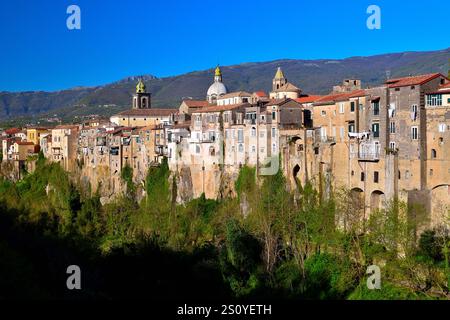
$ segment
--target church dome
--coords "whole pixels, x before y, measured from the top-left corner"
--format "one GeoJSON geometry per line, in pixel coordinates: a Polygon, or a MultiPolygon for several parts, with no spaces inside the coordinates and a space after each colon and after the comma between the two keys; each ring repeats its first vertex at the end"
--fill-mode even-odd
{"type": "Polygon", "coordinates": [[[214,82],[209,88],[207,92],[207,100],[211,103],[213,103],[216,99],[225,94],[227,94],[227,90],[226,86],[222,83],[222,73],[219,66],[217,66],[214,72],[215,73],[214,78],[214,82]]]}
{"type": "Polygon", "coordinates": [[[225,85],[221,82],[217,82],[219,81],[215,82],[208,88],[207,95],[210,96],[214,96],[218,97],[227,93],[227,89],[225,85]]]}

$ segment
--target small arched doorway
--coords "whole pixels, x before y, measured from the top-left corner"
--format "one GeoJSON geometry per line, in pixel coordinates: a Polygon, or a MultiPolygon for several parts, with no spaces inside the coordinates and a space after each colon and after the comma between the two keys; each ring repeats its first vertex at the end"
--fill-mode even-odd
{"type": "Polygon", "coordinates": [[[372,211],[385,208],[385,195],[382,191],[378,190],[376,190],[371,193],[370,205],[371,211],[372,211]]]}

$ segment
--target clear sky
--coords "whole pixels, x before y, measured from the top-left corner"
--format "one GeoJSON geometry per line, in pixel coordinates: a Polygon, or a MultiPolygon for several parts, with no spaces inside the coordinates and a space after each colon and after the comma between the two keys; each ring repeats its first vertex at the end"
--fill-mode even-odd
{"type": "Polygon", "coordinates": [[[0,0],[0,91],[55,90],[77,86],[90,86],[108,83],[130,75],[151,74],[162,77],[211,68],[217,64],[226,65],[286,58],[310,59],[323,58],[342,58],[354,56],[406,51],[438,50],[450,47],[450,0],[409,1],[399,0],[342,0],[338,1],[274,0],[114,0],[0,0]],[[70,30],[66,27],[67,7],[73,3],[81,8],[81,30],[70,30]],[[381,30],[370,30],[366,27],[367,7],[373,3],[381,8],[381,30]]]}

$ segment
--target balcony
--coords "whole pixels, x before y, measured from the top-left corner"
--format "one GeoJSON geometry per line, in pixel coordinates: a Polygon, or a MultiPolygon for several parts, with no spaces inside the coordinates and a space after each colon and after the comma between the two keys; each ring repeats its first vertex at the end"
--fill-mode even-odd
{"type": "Polygon", "coordinates": [[[359,147],[358,158],[359,161],[378,161],[380,158],[380,144],[377,142],[370,142],[368,143],[361,143],[359,147]]]}

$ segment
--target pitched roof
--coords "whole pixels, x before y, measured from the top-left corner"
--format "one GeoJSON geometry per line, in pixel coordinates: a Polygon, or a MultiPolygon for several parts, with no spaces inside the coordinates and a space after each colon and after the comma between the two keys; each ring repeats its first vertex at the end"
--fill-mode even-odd
{"type": "Polygon", "coordinates": [[[78,125],[59,125],[54,128],[52,129],[78,129],[78,125]]]}
{"type": "Polygon", "coordinates": [[[443,75],[439,73],[430,73],[432,74],[427,74],[416,76],[412,76],[393,79],[390,79],[385,82],[388,86],[389,88],[393,88],[406,86],[419,85],[423,84],[438,77],[443,75]]]}
{"type": "Polygon", "coordinates": [[[345,101],[351,99],[349,98],[354,98],[359,97],[367,95],[366,94],[365,90],[361,89],[360,90],[356,90],[349,92],[345,92],[333,93],[323,96],[319,98],[314,101],[314,104],[320,105],[327,104],[332,104],[338,101],[345,101]]]}
{"type": "Polygon", "coordinates": [[[279,88],[273,91],[276,92],[295,92],[302,91],[299,88],[292,84],[288,82],[289,83],[287,83],[279,88]]]}
{"type": "Polygon", "coordinates": [[[295,101],[299,102],[300,103],[310,103],[315,101],[321,98],[323,96],[317,95],[309,95],[311,96],[306,96],[295,99],[295,101]]]}
{"type": "Polygon", "coordinates": [[[239,91],[235,92],[232,92],[224,95],[218,98],[218,100],[220,99],[224,99],[236,97],[247,97],[252,95],[253,94],[243,91],[239,91]]]}
{"type": "Polygon", "coordinates": [[[17,128],[9,128],[11,129],[7,129],[4,131],[7,135],[11,135],[21,132],[21,129],[17,128]]]}
{"type": "Polygon", "coordinates": [[[209,106],[209,102],[205,100],[183,100],[182,103],[184,103],[190,108],[194,108],[205,107],[209,106]]]}
{"type": "Polygon", "coordinates": [[[167,108],[161,109],[163,108],[157,109],[152,108],[148,109],[132,109],[123,111],[115,115],[118,116],[130,116],[145,117],[145,116],[149,117],[164,116],[168,116],[176,112],[177,110],[172,108],[172,109],[167,108]]]}
{"type": "Polygon", "coordinates": [[[252,105],[248,103],[239,103],[241,104],[236,104],[217,106],[212,106],[199,109],[194,111],[194,113],[201,113],[216,112],[233,110],[242,107],[247,107],[252,105]]]}
{"type": "Polygon", "coordinates": [[[258,91],[254,92],[254,94],[255,95],[259,97],[267,97],[267,94],[263,91],[258,91]]]}

